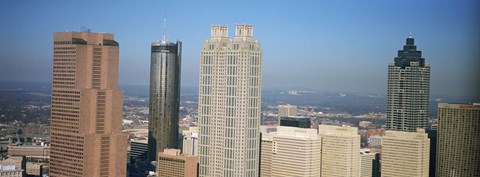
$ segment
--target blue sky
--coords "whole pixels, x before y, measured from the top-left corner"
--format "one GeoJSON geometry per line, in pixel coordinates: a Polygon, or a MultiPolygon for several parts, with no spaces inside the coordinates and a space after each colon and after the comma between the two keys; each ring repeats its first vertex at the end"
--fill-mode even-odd
{"type": "Polygon", "coordinates": [[[183,44],[182,86],[194,87],[198,86],[198,72],[200,49],[203,43],[209,36],[211,24],[222,24],[230,26],[230,36],[233,36],[234,24],[239,23],[246,23],[255,25],[254,35],[261,43],[264,55],[263,76],[263,88],[302,88],[325,91],[340,91],[385,94],[386,86],[387,66],[404,44],[406,36],[412,32],[416,40],[416,45],[432,68],[431,81],[431,93],[447,95],[480,95],[479,63],[480,35],[480,2],[463,0],[386,1],[382,0],[362,1],[246,1],[148,1],[144,0],[118,1],[25,1],[21,0],[15,1],[6,0],[0,2],[0,76],[0,81],[51,81],[53,32],[78,30],[84,25],[96,32],[114,33],[116,39],[120,44],[120,84],[148,85],[149,77],[150,43],[162,37],[164,9],[167,9],[167,38],[171,40],[181,40],[183,44]]]}

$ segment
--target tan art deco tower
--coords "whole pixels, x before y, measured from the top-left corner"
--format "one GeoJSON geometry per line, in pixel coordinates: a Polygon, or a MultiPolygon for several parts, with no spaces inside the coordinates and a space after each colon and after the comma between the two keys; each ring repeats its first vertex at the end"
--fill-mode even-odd
{"type": "Polygon", "coordinates": [[[81,32],[59,32],[54,33],[52,98],[51,121],[50,177],[93,177],[126,176],[126,155],[127,137],[121,133],[122,129],[122,103],[123,93],[118,87],[118,81],[119,47],[112,34],[81,32]]]}
{"type": "Polygon", "coordinates": [[[199,171],[201,177],[220,176],[236,176],[249,177],[258,176],[259,157],[261,92],[262,78],[262,53],[259,42],[253,38],[253,25],[236,25],[235,35],[234,39],[228,39],[228,26],[211,26],[211,38],[205,42],[201,51],[200,66],[199,93],[199,171]]]}

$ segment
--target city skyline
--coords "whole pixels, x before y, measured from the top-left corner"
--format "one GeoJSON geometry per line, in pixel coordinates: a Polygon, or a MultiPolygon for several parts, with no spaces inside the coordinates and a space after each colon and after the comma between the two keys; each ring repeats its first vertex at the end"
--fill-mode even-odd
{"type": "Polygon", "coordinates": [[[0,37],[5,40],[0,45],[0,83],[13,88],[0,89],[0,120],[0,159],[1,172],[8,171],[33,174],[38,170],[52,177],[81,176],[201,176],[378,176],[427,176],[431,174],[475,174],[478,148],[472,148],[479,141],[467,140],[477,135],[480,103],[447,104],[449,96],[477,102],[480,98],[479,62],[480,54],[480,3],[465,1],[380,2],[369,4],[358,2],[266,2],[247,1],[233,5],[229,2],[216,1],[183,3],[139,1],[106,1],[97,2],[0,2],[0,10],[7,15],[0,17],[6,27],[0,29],[0,37]],[[31,90],[16,86],[16,82],[31,82],[50,82],[31,90]],[[137,90],[131,95],[124,93],[119,83],[137,90]],[[449,141],[459,146],[447,146],[449,141]],[[438,106],[434,112],[431,106],[438,106]]]}
{"type": "Polygon", "coordinates": [[[257,26],[256,34],[265,46],[264,88],[301,88],[324,91],[344,91],[382,94],[386,94],[386,70],[384,66],[394,59],[394,52],[411,31],[433,68],[431,76],[431,95],[479,96],[478,72],[473,67],[478,65],[478,54],[475,49],[479,48],[478,35],[478,3],[471,1],[454,2],[448,1],[397,2],[379,2],[374,5],[368,5],[358,2],[304,2],[296,4],[292,2],[250,2],[233,9],[227,2],[208,3],[192,2],[184,4],[154,3],[143,1],[128,3],[121,1],[117,3],[101,2],[93,2],[88,6],[78,2],[61,3],[39,2],[18,3],[10,2],[2,2],[1,9],[5,16],[0,17],[5,25],[0,34],[5,41],[0,48],[0,81],[43,81],[48,82],[51,78],[51,52],[48,48],[51,44],[51,33],[55,31],[78,30],[83,25],[93,30],[114,33],[122,44],[119,79],[121,84],[148,85],[149,52],[148,46],[152,38],[160,38],[162,34],[163,8],[167,8],[167,40],[183,39],[184,46],[182,86],[191,87],[198,85],[199,49],[208,33],[202,30],[214,24],[223,24],[234,26],[233,22],[243,22],[257,26]],[[84,10],[88,7],[92,8],[88,14],[64,16],[58,14],[84,10]],[[232,14],[219,17],[204,10],[210,6],[220,14],[232,14]],[[99,7],[112,4],[112,8],[99,10],[99,7]],[[26,47],[30,49],[30,53],[19,52],[26,47]],[[89,20],[93,16],[99,16],[98,20],[89,20]],[[44,24],[47,18],[53,23],[44,24]],[[403,13],[389,13],[396,10],[403,13]],[[6,73],[15,73],[13,77],[6,73]],[[125,11],[133,13],[121,13],[125,11]]]}

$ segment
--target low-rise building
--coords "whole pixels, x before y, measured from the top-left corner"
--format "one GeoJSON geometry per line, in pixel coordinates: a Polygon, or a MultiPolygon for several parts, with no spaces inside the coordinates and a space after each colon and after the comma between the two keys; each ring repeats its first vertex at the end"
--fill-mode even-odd
{"type": "Polygon", "coordinates": [[[14,164],[3,164],[1,165],[0,166],[0,176],[3,177],[22,177],[22,170],[17,168],[16,167],[14,164]]]}
{"type": "Polygon", "coordinates": [[[26,173],[27,175],[36,176],[42,176],[43,174],[43,169],[42,171],[43,165],[44,164],[40,164],[28,162],[26,164],[26,173]]]}
{"type": "Polygon", "coordinates": [[[11,157],[17,157],[24,156],[36,158],[48,159],[49,157],[50,148],[47,146],[34,145],[30,145],[16,146],[11,145],[9,146],[8,147],[8,156],[11,157]]]}
{"type": "Polygon", "coordinates": [[[369,147],[377,148],[375,147],[381,147],[382,143],[382,136],[376,135],[374,136],[370,136],[368,139],[368,141],[369,147]]]}
{"type": "Polygon", "coordinates": [[[164,152],[160,152],[157,159],[157,176],[160,177],[197,177],[197,163],[198,157],[196,156],[185,155],[181,155],[181,151],[178,149],[165,149],[164,152]]]}

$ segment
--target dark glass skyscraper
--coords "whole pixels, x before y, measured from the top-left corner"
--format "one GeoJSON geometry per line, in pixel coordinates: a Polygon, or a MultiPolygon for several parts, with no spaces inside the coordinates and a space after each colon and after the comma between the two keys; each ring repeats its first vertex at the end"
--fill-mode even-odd
{"type": "Polygon", "coordinates": [[[175,43],[164,40],[160,40],[152,43],[151,48],[150,90],[149,128],[148,147],[148,153],[149,161],[155,161],[158,153],[163,151],[166,148],[178,148],[178,126],[179,114],[180,92],[181,47],[180,40],[175,43]]]}
{"type": "Polygon", "coordinates": [[[420,50],[419,52],[414,44],[414,38],[410,35],[406,40],[406,45],[404,45],[403,50],[398,50],[398,56],[388,66],[387,106],[387,130],[415,132],[417,128],[427,128],[429,113],[429,96],[430,74],[430,65],[426,63],[420,50]]]}

